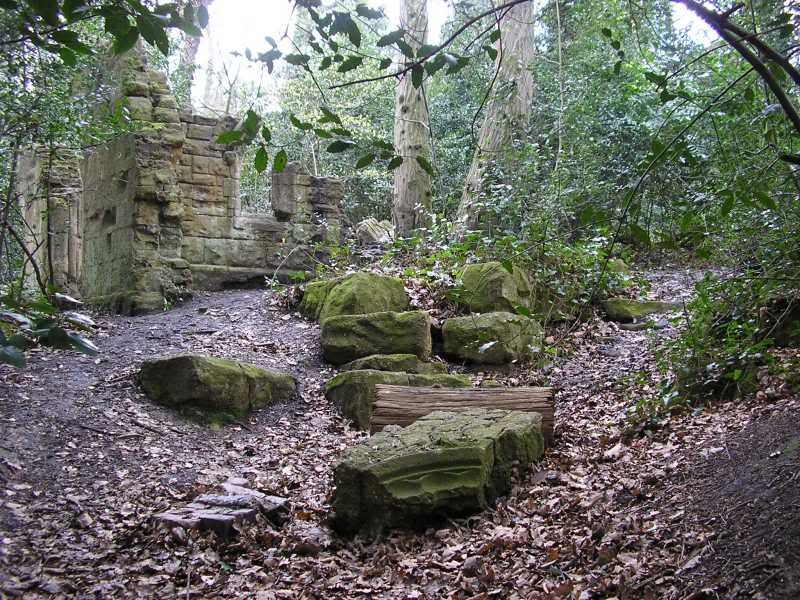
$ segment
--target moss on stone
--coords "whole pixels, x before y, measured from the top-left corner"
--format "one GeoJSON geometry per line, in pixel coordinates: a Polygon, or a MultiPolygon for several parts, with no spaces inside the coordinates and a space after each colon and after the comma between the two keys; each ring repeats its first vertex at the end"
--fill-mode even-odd
{"type": "Polygon", "coordinates": [[[391,311],[403,311],[408,308],[409,300],[401,279],[369,273],[359,272],[342,278],[328,293],[319,315],[320,323],[334,316],[364,314],[391,311]]]}
{"type": "Polygon", "coordinates": [[[302,298],[298,308],[299,312],[308,319],[318,320],[326,299],[331,290],[341,281],[341,278],[333,279],[314,281],[305,285],[302,298]]]}
{"type": "Polygon", "coordinates": [[[339,374],[327,382],[325,389],[325,397],[336,406],[342,415],[353,421],[358,429],[369,430],[375,401],[375,386],[379,384],[425,387],[436,386],[454,388],[465,388],[471,385],[470,379],[464,375],[452,375],[440,374],[430,375],[383,371],[367,369],[348,371],[339,374]]]}
{"type": "Polygon", "coordinates": [[[408,353],[413,354],[423,361],[430,358],[432,345],[429,316],[420,310],[409,312],[382,312],[367,314],[344,315],[328,318],[322,321],[321,342],[324,359],[334,364],[343,364],[357,359],[376,354],[408,353]]]}
{"type": "Polygon", "coordinates": [[[145,361],[142,365],[138,377],[139,383],[147,396],[155,402],[184,411],[208,416],[210,420],[217,421],[227,416],[238,418],[245,416],[253,409],[262,407],[272,402],[289,399],[295,393],[295,381],[291,376],[278,372],[268,371],[252,365],[224,359],[186,354],[179,354],[145,361]]]}
{"type": "Polygon", "coordinates": [[[670,312],[679,306],[671,303],[656,301],[640,301],[621,297],[617,297],[606,300],[603,305],[604,310],[610,320],[626,323],[634,321],[651,314],[670,312]]]}
{"type": "Polygon", "coordinates": [[[539,324],[530,318],[505,312],[484,313],[484,314],[450,318],[444,324],[442,329],[445,354],[458,359],[480,364],[504,364],[530,355],[532,346],[539,346],[542,335],[542,330],[539,324]]]}
{"type": "Polygon", "coordinates": [[[532,288],[528,275],[518,267],[514,266],[511,273],[499,262],[493,261],[485,263],[468,265],[464,267],[459,276],[460,292],[458,303],[472,312],[479,313],[502,311],[514,312],[518,304],[530,308],[532,293],[532,288]]]}
{"type": "Polygon", "coordinates": [[[509,490],[513,465],[527,466],[542,455],[541,415],[501,410],[473,409],[462,412],[433,412],[405,428],[388,427],[365,442],[348,450],[334,469],[335,491],[332,503],[333,511],[332,524],[340,533],[351,534],[359,532],[376,533],[384,528],[416,528],[423,527],[446,516],[460,516],[486,509],[496,498],[509,490]]]}
{"type": "Polygon", "coordinates": [[[447,372],[445,365],[439,362],[427,362],[420,360],[415,354],[375,354],[363,358],[357,359],[340,367],[341,371],[372,369],[374,370],[413,373],[420,374],[442,374],[447,372]]]}

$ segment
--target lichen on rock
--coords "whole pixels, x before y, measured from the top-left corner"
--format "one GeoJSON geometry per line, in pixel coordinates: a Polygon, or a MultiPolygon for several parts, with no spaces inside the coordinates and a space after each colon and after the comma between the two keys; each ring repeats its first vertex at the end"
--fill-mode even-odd
{"type": "Polygon", "coordinates": [[[322,321],[321,338],[322,349],[325,360],[338,365],[347,363],[357,359],[376,354],[406,353],[415,355],[422,360],[427,360],[431,357],[432,345],[429,315],[422,311],[398,312],[387,311],[365,314],[342,315],[328,318],[322,321]]]}
{"type": "Polygon", "coordinates": [[[541,326],[534,320],[524,316],[505,312],[494,312],[451,318],[445,321],[442,330],[445,354],[454,358],[479,364],[503,364],[526,357],[531,354],[531,348],[539,345],[542,335],[541,326]]]}
{"type": "Polygon", "coordinates": [[[155,402],[210,420],[217,421],[246,416],[251,410],[265,406],[271,402],[289,399],[295,393],[295,380],[287,374],[262,369],[253,365],[225,359],[189,354],[180,354],[144,361],[138,375],[138,381],[147,396],[155,402]]]}
{"type": "Polygon", "coordinates": [[[542,456],[541,414],[485,409],[472,409],[464,412],[433,412],[405,428],[390,426],[361,444],[348,449],[334,469],[335,490],[332,502],[332,526],[342,534],[376,533],[385,528],[419,528],[448,516],[462,516],[486,509],[500,496],[510,489],[512,471],[515,465],[527,466],[542,456]]]}
{"type": "Polygon", "coordinates": [[[458,303],[474,313],[480,313],[500,311],[514,312],[518,305],[530,307],[532,292],[531,284],[528,275],[520,268],[515,266],[509,271],[499,262],[493,261],[484,263],[468,265],[464,267],[459,276],[460,291],[458,303]]]}
{"type": "Polygon", "coordinates": [[[609,319],[624,323],[628,323],[648,315],[653,314],[670,312],[678,308],[678,304],[658,301],[642,301],[621,297],[607,299],[603,304],[603,308],[609,319]]]}

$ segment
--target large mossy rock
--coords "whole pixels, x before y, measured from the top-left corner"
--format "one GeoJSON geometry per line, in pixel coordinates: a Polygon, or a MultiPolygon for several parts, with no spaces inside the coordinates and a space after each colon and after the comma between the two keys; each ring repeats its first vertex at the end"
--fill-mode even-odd
{"type": "Polygon", "coordinates": [[[446,366],[439,362],[428,362],[420,360],[415,354],[377,354],[354,360],[340,367],[341,371],[362,370],[369,369],[383,371],[402,372],[418,374],[443,374],[447,372],[446,366]]]}
{"type": "Polygon", "coordinates": [[[341,373],[329,380],[325,388],[326,399],[333,403],[343,415],[352,421],[360,429],[369,431],[375,402],[375,386],[379,384],[427,387],[467,388],[471,386],[469,377],[462,375],[452,375],[440,374],[430,375],[372,370],[355,370],[341,373]]]}
{"type": "Polygon", "coordinates": [[[322,320],[321,343],[324,359],[338,365],[375,354],[412,354],[423,360],[430,359],[432,346],[430,317],[426,313],[419,310],[408,312],[383,312],[335,316],[322,320]]]}
{"type": "Polygon", "coordinates": [[[186,354],[181,354],[144,361],[139,372],[138,381],[147,396],[155,402],[199,416],[221,421],[227,417],[239,418],[245,416],[253,409],[259,408],[276,401],[289,399],[295,393],[295,381],[291,376],[278,372],[268,371],[252,365],[225,359],[186,354]]]}
{"type": "Polygon", "coordinates": [[[341,278],[309,282],[305,286],[302,298],[298,308],[299,312],[308,319],[315,320],[319,319],[325,302],[331,290],[341,282],[341,278]]]}
{"type": "Polygon", "coordinates": [[[338,531],[347,535],[361,532],[376,533],[385,528],[419,528],[448,516],[462,516],[484,510],[510,489],[513,465],[527,466],[541,457],[544,448],[540,414],[500,410],[472,409],[464,412],[433,412],[405,428],[390,426],[361,444],[348,449],[334,469],[335,490],[332,502],[332,525],[338,531]]]}
{"type": "Polygon", "coordinates": [[[542,328],[537,322],[525,316],[502,312],[493,312],[484,314],[450,318],[445,321],[442,329],[444,353],[448,356],[461,360],[481,364],[503,364],[531,355],[531,348],[540,345],[542,334],[542,328]]]}
{"type": "Polygon", "coordinates": [[[603,308],[610,320],[626,323],[633,322],[651,314],[664,313],[673,311],[680,306],[669,302],[651,301],[640,301],[622,297],[617,297],[606,300],[603,304],[603,308]]]}
{"type": "Polygon", "coordinates": [[[532,295],[532,288],[528,275],[518,267],[514,266],[511,273],[498,261],[468,265],[464,267],[458,278],[460,287],[458,303],[473,313],[484,313],[500,311],[514,312],[518,304],[531,309],[532,295]]]}
{"type": "Polygon", "coordinates": [[[405,311],[410,303],[401,279],[365,272],[358,272],[345,276],[306,284],[298,310],[307,318],[321,321],[334,316],[390,311],[405,311]]]}

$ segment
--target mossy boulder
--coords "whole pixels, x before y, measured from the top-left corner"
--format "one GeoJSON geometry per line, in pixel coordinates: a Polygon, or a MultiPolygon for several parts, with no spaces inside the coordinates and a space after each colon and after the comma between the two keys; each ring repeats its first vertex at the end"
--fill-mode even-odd
{"type": "Polygon", "coordinates": [[[419,311],[409,312],[381,312],[366,314],[343,315],[328,318],[322,321],[321,344],[324,358],[329,362],[338,365],[375,354],[390,354],[395,353],[412,354],[423,360],[428,360],[431,355],[431,340],[430,319],[426,312],[419,311]]]}
{"type": "Polygon", "coordinates": [[[145,394],[153,401],[185,412],[216,421],[246,416],[251,410],[262,407],[272,402],[289,399],[295,393],[295,380],[287,374],[265,370],[255,366],[230,360],[189,354],[179,354],[145,361],[139,370],[138,381],[145,394]]]}
{"type": "Polygon", "coordinates": [[[351,420],[360,429],[369,431],[375,402],[375,386],[379,384],[427,387],[467,388],[471,386],[469,377],[462,375],[452,375],[440,374],[430,375],[372,370],[355,370],[341,373],[329,380],[325,388],[325,397],[336,406],[342,415],[351,420]]]}
{"type": "Polygon", "coordinates": [[[538,346],[542,337],[542,327],[535,321],[525,316],[503,312],[494,312],[451,318],[445,321],[442,330],[445,355],[461,360],[481,364],[504,364],[530,355],[532,347],[538,346]]]}
{"type": "Polygon", "coordinates": [[[335,316],[373,313],[388,311],[405,311],[410,303],[401,279],[364,272],[358,272],[342,278],[328,293],[319,316],[320,322],[335,316]]]}
{"type": "Polygon", "coordinates": [[[484,313],[500,311],[512,312],[516,310],[516,306],[521,305],[530,308],[533,294],[530,280],[527,274],[521,269],[515,266],[509,271],[499,262],[494,261],[485,263],[475,264],[465,266],[458,277],[459,289],[458,304],[466,308],[472,313],[484,313]]]}
{"type": "Polygon", "coordinates": [[[306,284],[298,310],[307,318],[321,321],[334,316],[390,311],[405,311],[410,303],[401,279],[365,272],[359,272],[348,275],[332,279],[316,281],[306,284]]]}
{"type": "Polygon", "coordinates": [[[334,468],[335,490],[332,501],[332,526],[341,533],[348,535],[360,532],[377,533],[385,528],[420,528],[447,517],[468,515],[485,509],[510,489],[512,470],[516,464],[524,468],[541,457],[544,445],[541,430],[541,414],[504,410],[473,409],[463,412],[434,412],[403,428],[390,426],[363,443],[348,449],[334,468]]]}
{"type": "Polygon", "coordinates": [[[607,299],[603,304],[603,308],[609,319],[615,321],[626,323],[632,322],[651,314],[671,312],[680,306],[672,303],[657,301],[642,301],[621,297],[607,299]]]}
{"type": "Polygon", "coordinates": [[[447,372],[445,365],[439,362],[427,362],[420,360],[415,354],[377,354],[355,360],[340,367],[342,371],[371,369],[381,371],[404,372],[418,374],[443,374],[447,372]]]}
{"type": "Polygon", "coordinates": [[[308,319],[318,320],[322,311],[325,302],[331,290],[341,282],[341,278],[312,281],[305,285],[302,298],[298,308],[299,312],[308,319]]]}

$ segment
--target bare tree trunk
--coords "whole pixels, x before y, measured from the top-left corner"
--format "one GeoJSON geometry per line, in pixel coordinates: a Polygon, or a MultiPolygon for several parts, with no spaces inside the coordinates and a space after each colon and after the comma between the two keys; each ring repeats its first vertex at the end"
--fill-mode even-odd
{"type": "MultiPolygon", "coordinates": [[[[512,142],[515,134],[526,130],[532,109],[534,86],[532,67],[535,56],[535,50],[533,4],[526,2],[513,7],[503,16],[500,24],[501,36],[497,43],[496,75],[490,99],[487,104],[483,123],[478,136],[477,145],[466,181],[458,212],[458,224],[460,229],[485,229],[491,225],[491,217],[480,198],[485,192],[485,181],[488,169],[493,164],[502,161],[504,152],[512,142]]],[[[513,165],[504,165],[506,171],[513,171],[513,165]]]]}
{"type": "MultiPolygon", "coordinates": [[[[397,234],[402,237],[427,224],[431,206],[431,178],[416,158],[420,156],[429,161],[430,143],[429,117],[423,85],[415,89],[412,82],[412,75],[409,71],[397,83],[396,94],[394,142],[397,153],[405,160],[394,172],[394,185],[392,215],[397,234]]],[[[408,33],[406,40],[415,51],[426,42],[428,23],[427,0],[403,0],[401,15],[401,27],[408,33]]]]}

